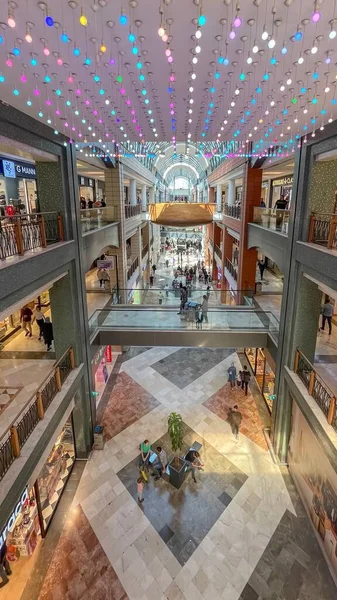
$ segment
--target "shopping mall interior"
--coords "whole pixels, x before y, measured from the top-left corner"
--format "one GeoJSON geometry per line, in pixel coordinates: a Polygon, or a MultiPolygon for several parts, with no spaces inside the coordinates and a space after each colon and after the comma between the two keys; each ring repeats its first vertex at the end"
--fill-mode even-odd
{"type": "Polygon", "coordinates": [[[2,0],[0,12],[0,600],[334,600],[337,596],[337,4],[334,0],[62,0],[56,3],[33,0],[2,0]]]}

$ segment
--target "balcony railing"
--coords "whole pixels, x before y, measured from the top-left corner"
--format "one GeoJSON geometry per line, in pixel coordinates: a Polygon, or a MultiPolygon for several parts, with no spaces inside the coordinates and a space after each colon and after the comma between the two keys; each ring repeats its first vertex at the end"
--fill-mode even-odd
{"type": "Polygon", "coordinates": [[[281,209],[273,209],[262,207],[254,207],[254,211],[253,222],[265,228],[270,230],[277,231],[283,234],[288,235],[288,228],[290,212],[289,210],[281,209]]]}
{"type": "Polygon", "coordinates": [[[143,260],[144,258],[148,252],[149,251],[149,247],[147,243],[143,248],[142,251],[142,256],[143,260]]]}
{"type": "Polygon", "coordinates": [[[226,257],[225,260],[225,267],[229,272],[236,282],[237,280],[237,270],[231,261],[226,257]]]}
{"type": "Polygon", "coordinates": [[[220,259],[221,261],[222,257],[222,253],[221,249],[218,245],[214,244],[214,251],[216,254],[220,259]]]}
{"type": "Polygon", "coordinates": [[[116,222],[116,218],[115,211],[114,207],[107,207],[96,208],[86,209],[82,209],[80,212],[81,223],[82,229],[82,233],[85,233],[99,229],[112,223],[116,222]]]}
{"type": "Polygon", "coordinates": [[[61,215],[56,212],[41,213],[21,215],[0,218],[0,259],[5,259],[16,255],[21,256],[27,251],[39,248],[44,248],[50,245],[64,240],[63,221],[61,215]]]}
{"type": "Polygon", "coordinates": [[[231,205],[225,204],[224,207],[224,214],[228,216],[233,218],[240,219],[241,217],[241,206],[231,205]]]}
{"type": "Polygon", "coordinates": [[[337,214],[327,213],[312,213],[310,220],[309,237],[308,241],[316,244],[325,246],[329,249],[333,248],[337,249],[337,214]]]}
{"type": "Polygon", "coordinates": [[[0,440],[0,481],[9,469],[12,463],[20,456],[22,448],[29,437],[37,425],[44,417],[46,411],[55,397],[57,393],[61,391],[64,382],[75,365],[73,349],[70,347],[57,363],[39,388],[23,407],[11,425],[2,436],[0,440]]]}
{"type": "Polygon", "coordinates": [[[320,376],[319,376],[314,367],[301,351],[297,350],[295,356],[294,367],[294,371],[299,377],[307,389],[309,394],[313,398],[324,414],[329,424],[337,431],[336,402],[336,397],[320,376]]]}
{"type": "Polygon", "coordinates": [[[127,219],[141,214],[142,210],[142,209],[141,205],[125,205],[125,218],[127,219]]]}
{"type": "Polygon", "coordinates": [[[127,272],[127,279],[129,280],[132,276],[138,267],[139,265],[139,261],[138,256],[133,262],[129,268],[127,272]]]}

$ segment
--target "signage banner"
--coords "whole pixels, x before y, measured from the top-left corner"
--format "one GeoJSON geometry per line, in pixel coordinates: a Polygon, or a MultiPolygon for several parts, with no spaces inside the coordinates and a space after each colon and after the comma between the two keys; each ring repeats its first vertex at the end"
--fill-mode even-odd
{"type": "Polygon", "coordinates": [[[17,178],[16,177],[15,165],[14,162],[7,160],[2,160],[2,165],[3,173],[5,177],[13,178],[17,178]]]}
{"type": "Polygon", "coordinates": [[[105,351],[105,356],[107,363],[111,363],[112,361],[112,352],[111,345],[107,345],[105,351]]]}
{"type": "Polygon", "coordinates": [[[24,504],[29,497],[28,492],[28,486],[22,493],[18,502],[14,507],[12,512],[4,528],[1,532],[0,539],[0,548],[1,548],[6,539],[7,535],[13,528],[16,520],[24,504]]]}
{"type": "Polygon", "coordinates": [[[6,159],[2,159],[1,162],[2,168],[2,172],[5,177],[14,178],[18,177],[25,178],[36,178],[36,169],[35,165],[30,164],[21,162],[13,161],[6,159]]]}
{"type": "Polygon", "coordinates": [[[111,259],[97,260],[97,268],[99,269],[101,268],[109,270],[109,269],[112,270],[114,269],[114,261],[112,257],[111,259]]]}
{"type": "Polygon", "coordinates": [[[280,186],[288,186],[293,185],[293,176],[291,175],[292,176],[287,176],[280,179],[277,179],[272,181],[272,185],[273,187],[280,186]]]}

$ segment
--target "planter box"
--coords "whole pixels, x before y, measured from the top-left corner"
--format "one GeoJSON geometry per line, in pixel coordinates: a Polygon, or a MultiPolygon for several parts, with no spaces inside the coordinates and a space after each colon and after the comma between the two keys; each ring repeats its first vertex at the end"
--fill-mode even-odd
{"type": "Polygon", "coordinates": [[[169,476],[171,485],[172,485],[177,489],[179,489],[184,481],[186,469],[186,465],[187,465],[186,461],[180,457],[179,458],[179,469],[178,469],[174,466],[172,464],[175,459],[175,457],[169,464],[169,476]]]}

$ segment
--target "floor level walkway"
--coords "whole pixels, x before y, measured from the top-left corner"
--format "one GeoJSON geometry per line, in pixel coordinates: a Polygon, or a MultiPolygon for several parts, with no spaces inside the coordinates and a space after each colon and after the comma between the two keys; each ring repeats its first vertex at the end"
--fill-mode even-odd
{"type": "Polygon", "coordinates": [[[241,357],[232,349],[142,348],[123,355],[120,360],[120,370],[113,388],[102,401],[102,423],[105,428],[105,446],[103,451],[94,451],[83,472],[70,510],[52,556],[47,555],[48,567],[40,584],[32,572],[21,600],[203,600],[331,600],[336,597],[336,590],[302,505],[291,483],[282,474],[270,456],[262,429],[264,424],[263,403],[258,409],[250,392],[246,397],[240,389],[230,390],[226,371],[233,362],[240,369],[241,357]],[[167,417],[173,410],[182,414],[184,425],[184,452],[194,441],[200,444],[204,470],[198,473],[196,484],[189,475],[180,490],[173,488],[165,478],[145,484],[143,505],[137,503],[137,487],[139,443],[147,437],[155,450],[159,443],[172,455],[167,434],[167,417]],[[228,407],[239,404],[243,419],[239,440],[235,439],[227,421],[228,407]]]}

